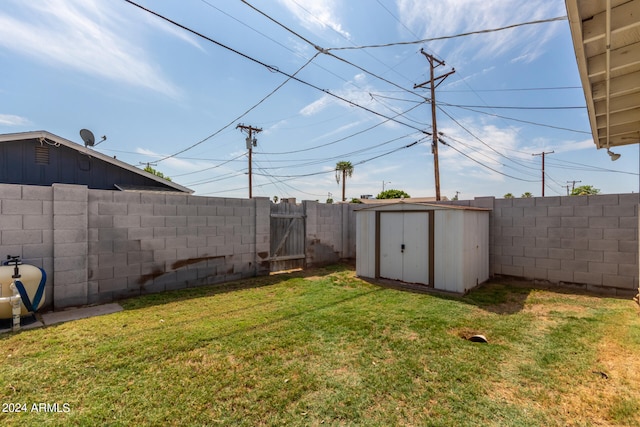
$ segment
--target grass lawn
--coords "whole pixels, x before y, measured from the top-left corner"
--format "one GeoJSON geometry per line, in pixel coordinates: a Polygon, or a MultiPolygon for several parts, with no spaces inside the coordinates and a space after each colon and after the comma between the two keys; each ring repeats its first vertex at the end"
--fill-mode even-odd
{"type": "Polygon", "coordinates": [[[413,293],[384,288],[356,279],[350,266],[333,267],[235,282],[222,287],[209,287],[146,296],[122,302],[124,312],[0,336],[0,425],[163,426],[229,425],[234,426],[308,425],[435,426],[640,426],[640,317],[633,301],[509,286],[506,282],[488,284],[462,298],[413,293]],[[469,342],[466,338],[474,334],[485,334],[489,344],[469,342]]]}

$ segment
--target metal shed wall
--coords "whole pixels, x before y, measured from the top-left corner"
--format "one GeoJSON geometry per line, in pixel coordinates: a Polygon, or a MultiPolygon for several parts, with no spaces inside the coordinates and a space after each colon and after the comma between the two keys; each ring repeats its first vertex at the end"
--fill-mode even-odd
{"type": "Polygon", "coordinates": [[[474,210],[441,206],[398,203],[398,204],[366,208],[357,212],[356,261],[356,274],[361,277],[380,278],[379,260],[380,242],[379,217],[386,212],[423,212],[426,217],[433,216],[433,236],[429,236],[433,245],[433,271],[429,273],[433,278],[425,278],[424,282],[437,289],[462,293],[489,279],[489,210],[474,210]]]}

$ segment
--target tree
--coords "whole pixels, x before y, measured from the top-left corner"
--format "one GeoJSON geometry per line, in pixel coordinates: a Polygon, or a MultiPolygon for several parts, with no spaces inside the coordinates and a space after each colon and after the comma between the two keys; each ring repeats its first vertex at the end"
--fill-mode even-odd
{"type": "Polygon", "coordinates": [[[402,190],[390,189],[384,191],[380,193],[375,197],[378,199],[387,199],[406,198],[410,198],[409,194],[402,190]]]}
{"type": "Polygon", "coordinates": [[[351,162],[347,161],[341,161],[337,163],[335,168],[336,176],[336,180],[338,184],[342,178],[342,202],[346,201],[345,190],[346,180],[346,176],[351,177],[353,173],[354,168],[351,162]]]}
{"type": "Polygon", "coordinates": [[[532,193],[528,192],[524,192],[526,193],[523,193],[521,197],[524,198],[529,198],[533,197],[532,193]]]}
{"type": "Polygon", "coordinates": [[[334,201],[333,198],[327,198],[326,203],[329,204],[333,204],[334,201]]]}
{"type": "Polygon", "coordinates": [[[360,199],[356,198],[352,198],[350,202],[350,203],[361,204],[363,203],[360,199]]]}
{"type": "Polygon", "coordinates": [[[161,178],[165,179],[169,181],[172,181],[170,177],[166,176],[161,172],[158,171],[152,167],[148,164],[147,164],[145,168],[143,170],[147,172],[155,175],[161,178]]]}
{"type": "Polygon", "coordinates": [[[579,195],[577,196],[584,195],[595,195],[600,193],[600,189],[594,188],[593,186],[589,185],[584,185],[575,188],[572,190],[571,195],[574,196],[579,195]]]}
{"type": "Polygon", "coordinates": [[[273,197],[273,203],[276,204],[278,203],[279,199],[280,198],[276,195],[274,196],[273,197]]]}
{"type": "Polygon", "coordinates": [[[510,199],[514,198],[514,195],[511,193],[507,193],[503,196],[505,200],[506,199],[510,199]]]}

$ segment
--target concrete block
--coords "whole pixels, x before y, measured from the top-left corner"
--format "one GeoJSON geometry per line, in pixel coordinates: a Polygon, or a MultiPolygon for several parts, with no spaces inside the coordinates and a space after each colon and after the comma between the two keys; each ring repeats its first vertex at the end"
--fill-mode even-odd
{"type": "Polygon", "coordinates": [[[140,226],[143,227],[154,227],[152,228],[160,227],[164,227],[165,225],[165,217],[163,216],[142,216],[140,219],[140,226]]]}
{"type": "Polygon", "coordinates": [[[550,227],[548,230],[548,236],[551,238],[569,239],[573,239],[575,236],[575,232],[573,228],[559,227],[550,227]]]}
{"type": "Polygon", "coordinates": [[[528,267],[523,267],[523,273],[522,277],[529,279],[547,280],[548,276],[548,271],[546,268],[528,267]]]}
{"type": "MultiPolygon", "coordinates": [[[[88,286],[86,282],[82,283],[71,283],[63,285],[57,284],[54,295],[54,308],[59,309],[77,306],[86,305],[88,301],[88,286]]],[[[59,282],[56,278],[56,283],[60,283],[59,282]]]]}
{"type": "Polygon", "coordinates": [[[587,197],[575,196],[565,196],[561,198],[561,205],[574,206],[588,206],[589,202],[589,201],[587,197]]]}
{"type": "Polygon", "coordinates": [[[153,261],[153,251],[151,250],[132,251],[127,253],[127,264],[130,265],[148,263],[153,261]]]}
{"type": "Polygon", "coordinates": [[[628,264],[633,264],[638,262],[638,258],[637,253],[627,252],[622,252],[604,251],[602,261],[607,263],[628,264]]]}
{"type": "Polygon", "coordinates": [[[113,228],[113,216],[97,215],[89,215],[87,220],[88,224],[87,224],[89,228],[113,228]]]}
{"type": "Polygon", "coordinates": [[[562,270],[557,270],[549,269],[547,272],[547,280],[548,280],[554,283],[565,282],[570,282],[568,283],[574,282],[574,275],[572,271],[562,270]]]}
{"type": "Polygon", "coordinates": [[[52,186],[53,200],[57,201],[88,202],[88,189],[85,185],[80,185],[62,184],[54,183],[52,186]]]}
{"type": "Polygon", "coordinates": [[[88,270],[88,279],[93,280],[98,280],[112,279],[114,276],[114,267],[106,267],[102,268],[99,268],[95,270],[88,270]]]}
{"type": "Polygon", "coordinates": [[[534,258],[525,257],[521,257],[513,256],[511,264],[515,266],[530,267],[535,267],[536,265],[536,259],[534,258]]]}
{"type": "Polygon", "coordinates": [[[55,294],[57,294],[59,288],[65,286],[74,284],[78,284],[86,286],[87,281],[88,277],[88,273],[87,269],[83,269],[60,271],[55,271],[54,267],[53,277],[54,275],[55,290],[55,294]]]}
{"type": "Polygon", "coordinates": [[[129,192],[113,191],[113,203],[121,203],[135,205],[141,205],[141,193],[135,192],[129,192]]]}
{"type": "Polygon", "coordinates": [[[510,217],[505,217],[499,216],[501,217],[494,217],[492,221],[492,225],[495,227],[512,227],[514,218],[510,217]]]}
{"type": "Polygon", "coordinates": [[[579,260],[571,260],[561,259],[561,270],[565,271],[569,271],[576,272],[576,271],[583,272],[589,272],[589,261],[579,260]]]}
{"type": "Polygon", "coordinates": [[[639,246],[637,241],[619,241],[618,244],[618,251],[623,252],[638,253],[638,250],[639,246]]]}
{"type": "MultiPolygon", "coordinates": [[[[87,243],[83,242],[78,243],[72,242],[74,243],[57,243],[55,246],[55,251],[58,256],[73,257],[81,257],[86,258],[88,255],[88,247],[87,243]]],[[[51,251],[53,251],[53,246],[51,246],[51,251]]]]}
{"type": "Polygon", "coordinates": [[[574,230],[574,238],[581,240],[594,240],[603,238],[603,228],[579,228],[574,230]]]}
{"type": "MultiPolygon", "coordinates": [[[[22,250],[23,260],[32,259],[53,258],[53,246],[50,244],[41,243],[43,244],[26,244],[22,246],[22,250]]],[[[7,252],[4,254],[11,254],[11,252],[7,252]]],[[[33,264],[33,261],[28,263],[33,264]]],[[[4,250],[7,247],[3,247],[4,250]]]]}
{"type": "MultiPolygon", "coordinates": [[[[207,240],[207,247],[224,246],[225,244],[225,236],[223,235],[214,235],[212,236],[204,236],[207,240]]],[[[198,236],[201,237],[201,235],[198,236]]]]}
{"type": "Polygon", "coordinates": [[[155,263],[162,263],[167,262],[171,263],[177,261],[177,253],[176,249],[163,249],[159,250],[155,250],[153,254],[154,259],[153,259],[155,263]]]}
{"type": "Polygon", "coordinates": [[[519,277],[523,277],[523,271],[524,271],[522,266],[514,266],[502,265],[501,270],[501,274],[506,275],[519,277]]]}
{"type": "Polygon", "coordinates": [[[77,229],[75,230],[55,230],[53,234],[55,243],[56,245],[60,243],[65,243],[86,242],[88,239],[88,230],[84,229],[77,229]]]}
{"type": "Polygon", "coordinates": [[[161,250],[165,248],[165,240],[166,239],[163,238],[159,239],[150,239],[142,240],[141,243],[141,250],[145,251],[146,250],[161,250]]]}
{"type": "Polygon", "coordinates": [[[619,227],[622,228],[633,228],[637,229],[638,225],[638,217],[620,217],[619,220],[619,227]]]}
{"type": "Polygon", "coordinates": [[[188,227],[176,227],[176,233],[177,237],[183,237],[196,236],[198,233],[198,227],[192,226],[194,227],[190,227],[186,226],[188,227]]]}
{"type": "Polygon", "coordinates": [[[185,194],[166,194],[165,197],[165,204],[175,206],[180,205],[184,205],[188,204],[187,200],[189,196],[185,194]]]}
{"type": "Polygon", "coordinates": [[[127,253],[104,253],[98,255],[98,262],[100,268],[107,268],[109,267],[120,268],[127,265],[127,253]]]}
{"type": "Polygon", "coordinates": [[[589,217],[561,217],[561,227],[566,228],[585,228],[589,227],[589,217]]]}
{"type": "Polygon", "coordinates": [[[217,206],[216,214],[219,216],[233,216],[234,208],[229,206],[219,206],[218,208],[217,206]]]}
{"type": "Polygon", "coordinates": [[[530,206],[532,207],[528,207],[524,208],[523,212],[524,216],[542,217],[546,217],[547,215],[548,208],[544,206],[530,206]]]}
{"type": "Polygon", "coordinates": [[[637,233],[637,229],[612,228],[605,228],[603,231],[603,238],[606,239],[624,240],[629,241],[637,240],[638,236],[637,233]]]}
{"type": "Polygon", "coordinates": [[[567,260],[574,260],[574,249],[564,248],[548,248],[548,257],[552,259],[567,260]]]}
{"type": "Polygon", "coordinates": [[[18,215],[22,214],[39,215],[43,215],[43,202],[39,200],[8,200],[4,199],[2,205],[2,215],[18,215]]]}
{"type": "MultiPolygon", "coordinates": [[[[532,237],[536,238],[543,237],[547,237],[548,235],[548,228],[546,227],[542,227],[524,226],[524,236],[527,237],[532,237]]],[[[533,219],[535,223],[535,217],[529,217],[533,219]]]]}
{"type": "Polygon", "coordinates": [[[557,238],[546,238],[542,237],[540,238],[536,238],[536,244],[535,246],[539,248],[560,248],[561,246],[561,239],[557,238]]]}
{"type": "Polygon", "coordinates": [[[521,246],[502,246],[502,251],[503,255],[512,256],[525,256],[525,248],[521,246]]]}
{"type": "Polygon", "coordinates": [[[22,186],[13,184],[0,184],[0,200],[18,200],[22,199],[22,186]]]}
{"type": "MultiPolygon", "coordinates": [[[[620,194],[618,195],[619,199],[619,205],[633,205],[638,206],[639,203],[640,205],[640,195],[637,193],[629,193],[627,194],[620,194]]],[[[23,197],[24,199],[24,194],[23,197]]]]}
{"type": "Polygon", "coordinates": [[[119,228],[136,228],[141,227],[141,217],[136,215],[114,215],[113,218],[113,223],[114,227],[119,228]]]}
{"type": "Polygon", "coordinates": [[[538,197],[534,198],[535,202],[535,206],[560,206],[562,197],[560,196],[555,196],[551,197],[538,197]]]}
{"type": "Polygon", "coordinates": [[[561,217],[550,217],[538,216],[536,219],[536,227],[546,227],[550,228],[555,227],[561,227],[561,217]]]}
{"type": "MultiPolygon", "coordinates": [[[[603,285],[603,280],[601,273],[596,273],[584,272],[574,271],[574,282],[579,283],[593,285],[603,285]]],[[[579,196],[582,197],[588,197],[586,196],[579,196]]]]}
{"type": "Polygon", "coordinates": [[[242,224],[242,220],[241,217],[231,216],[225,218],[225,226],[233,226],[240,225],[242,224]]]}
{"type": "Polygon", "coordinates": [[[207,226],[212,227],[218,227],[226,225],[226,218],[227,217],[215,215],[217,216],[212,216],[206,217],[207,221],[207,226]]]}
{"type": "Polygon", "coordinates": [[[593,206],[581,206],[575,208],[575,215],[583,217],[602,216],[603,212],[603,205],[595,205],[593,206]]]}
{"type": "Polygon", "coordinates": [[[172,217],[170,216],[165,218],[165,226],[168,227],[186,227],[187,225],[187,218],[183,216],[178,216],[172,217]]]}
{"type": "Polygon", "coordinates": [[[584,197],[588,198],[588,205],[619,205],[619,199],[617,194],[608,194],[606,195],[580,196],[576,197],[584,197]]]}
{"type": "Polygon", "coordinates": [[[174,205],[166,205],[154,204],[153,207],[153,214],[156,216],[176,216],[177,214],[177,207],[174,205]]]}
{"type": "Polygon", "coordinates": [[[603,274],[602,279],[602,284],[605,286],[627,289],[634,289],[634,290],[638,288],[638,282],[637,278],[626,276],[615,275],[603,274]]]}
{"type": "Polygon", "coordinates": [[[104,228],[98,230],[98,237],[101,241],[105,240],[109,241],[120,240],[126,240],[128,235],[128,230],[126,229],[104,228]]]}
{"type": "Polygon", "coordinates": [[[224,198],[224,202],[225,206],[230,207],[241,207],[244,199],[234,198],[224,198]]]}
{"type": "Polygon", "coordinates": [[[518,198],[514,199],[508,199],[513,201],[513,206],[516,207],[522,207],[529,208],[535,206],[535,199],[533,198],[518,198]]]}
{"type": "MultiPolygon", "coordinates": [[[[130,277],[139,277],[140,275],[141,268],[140,264],[135,265],[125,265],[114,268],[114,278],[119,279],[130,277]]],[[[125,279],[124,283],[126,284],[127,282],[125,279]]]]}
{"type": "MultiPolygon", "coordinates": [[[[617,228],[620,220],[616,217],[607,216],[609,217],[589,217],[589,228],[617,228]]],[[[580,196],[583,197],[589,197],[587,196],[580,196]]]]}
{"type": "Polygon", "coordinates": [[[548,216],[552,216],[571,217],[574,215],[574,207],[572,206],[568,206],[564,205],[566,206],[550,206],[548,209],[548,216]]]}
{"type": "Polygon", "coordinates": [[[110,292],[112,291],[123,290],[128,288],[128,281],[124,278],[114,278],[110,279],[98,280],[98,288],[100,293],[110,292]]]}
{"type": "Polygon", "coordinates": [[[636,205],[620,205],[618,206],[603,206],[603,216],[607,217],[611,216],[618,217],[632,217],[636,215],[636,205]]]}
{"type": "Polygon", "coordinates": [[[198,214],[198,216],[205,217],[209,217],[218,215],[218,210],[217,206],[213,205],[214,206],[198,206],[197,210],[198,214]]]}
{"type": "Polygon", "coordinates": [[[583,250],[590,249],[589,246],[589,242],[588,240],[580,239],[561,239],[561,248],[568,249],[578,249],[583,250]]]}
{"type": "Polygon", "coordinates": [[[535,246],[536,241],[535,237],[513,237],[513,246],[521,246],[528,247],[526,246],[533,247],[535,246]]]}
{"type": "Polygon", "coordinates": [[[178,237],[170,239],[167,239],[165,246],[166,249],[183,249],[187,248],[187,237],[185,236],[181,236],[183,237],[178,237]]]}
{"type": "Polygon", "coordinates": [[[153,233],[154,239],[165,238],[175,238],[177,235],[177,231],[175,227],[154,227],[153,229],[153,233]]]}
{"type": "MultiPolygon", "coordinates": [[[[535,226],[535,217],[528,217],[522,216],[524,217],[516,217],[512,218],[512,225],[515,226],[519,226],[526,227],[525,229],[525,235],[527,235],[527,230],[526,228],[534,228],[535,226]]],[[[545,236],[546,234],[546,229],[544,229],[545,231],[545,236]]]]}
{"type": "Polygon", "coordinates": [[[494,205],[495,198],[493,197],[475,197],[473,201],[473,206],[475,207],[493,209],[494,205]]]}
{"type": "Polygon", "coordinates": [[[98,215],[122,215],[124,216],[128,214],[128,208],[127,204],[123,203],[98,203],[98,215]]]}
{"type": "Polygon", "coordinates": [[[614,251],[618,251],[619,244],[619,240],[611,240],[600,239],[596,240],[588,240],[588,250],[614,251]]]}
{"type": "Polygon", "coordinates": [[[70,214],[66,215],[53,215],[53,230],[86,229],[88,226],[88,219],[87,215],[75,215],[70,214]]]}
{"type": "Polygon", "coordinates": [[[206,226],[207,224],[207,217],[203,216],[188,216],[187,219],[187,226],[190,227],[195,227],[206,226]]]}
{"type": "Polygon", "coordinates": [[[596,262],[604,262],[604,256],[602,251],[586,250],[580,250],[576,249],[574,252],[575,259],[580,260],[596,262]]]}
{"type": "Polygon", "coordinates": [[[144,240],[153,238],[153,234],[154,228],[150,227],[145,227],[143,228],[131,228],[127,229],[127,240],[144,240]]]}
{"type": "Polygon", "coordinates": [[[98,190],[90,189],[88,192],[87,199],[90,204],[97,204],[100,202],[109,203],[113,203],[113,196],[116,191],[104,190],[98,190]]]}
{"type": "Polygon", "coordinates": [[[235,207],[233,211],[234,212],[234,216],[238,217],[247,216],[251,216],[251,208],[247,207],[235,207]]]}
{"type": "Polygon", "coordinates": [[[38,230],[4,230],[0,232],[2,237],[1,242],[3,246],[8,245],[38,244],[43,243],[42,235],[42,231],[38,230]]]}
{"type": "Polygon", "coordinates": [[[188,217],[193,216],[197,216],[198,214],[198,206],[196,205],[178,205],[177,208],[177,215],[180,216],[188,217]]]}
{"type": "Polygon", "coordinates": [[[44,186],[26,185],[22,187],[22,200],[30,200],[53,201],[53,191],[52,187],[44,186]]]}
{"type": "Polygon", "coordinates": [[[201,206],[207,205],[208,201],[207,197],[200,196],[196,196],[190,195],[192,196],[187,197],[187,203],[188,205],[201,206]]]}
{"type": "Polygon", "coordinates": [[[149,216],[153,216],[153,204],[127,204],[127,213],[130,215],[149,216]]]}
{"type": "Polygon", "coordinates": [[[540,247],[525,247],[524,250],[524,256],[528,257],[537,258],[541,258],[543,259],[548,257],[548,248],[540,247]]]}
{"type": "Polygon", "coordinates": [[[512,236],[510,237],[516,236],[520,236],[520,237],[524,236],[524,231],[523,227],[502,227],[502,235],[507,237],[512,236]]]}
{"type": "MultiPolygon", "coordinates": [[[[12,215],[8,214],[2,214],[0,217],[0,230],[23,230],[23,215],[17,214],[12,215]]],[[[43,216],[39,215],[29,215],[25,218],[45,218],[43,216]]],[[[33,226],[29,227],[25,225],[24,229],[41,229],[46,227],[35,227],[33,226]]],[[[29,220],[25,219],[25,223],[29,222],[29,220]]],[[[51,219],[48,219],[49,224],[51,219]]]]}
{"type": "Polygon", "coordinates": [[[638,264],[619,264],[618,267],[618,274],[622,276],[638,277],[639,272],[638,268],[638,264]]]}
{"type": "Polygon", "coordinates": [[[596,273],[600,273],[612,275],[618,275],[618,265],[614,263],[589,262],[589,272],[596,273]]]}
{"type": "Polygon", "coordinates": [[[113,253],[126,253],[130,251],[137,251],[141,250],[141,240],[126,240],[122,241],[113,241],[113,253]]]}
{"type": "Polygon", "coordinates": [[[551,270],[560,270],[561,266],[561,262],[559,259],[543,258],[536,258],[535,261],[535,266],[538,268],[545,268],[551,270]]]}

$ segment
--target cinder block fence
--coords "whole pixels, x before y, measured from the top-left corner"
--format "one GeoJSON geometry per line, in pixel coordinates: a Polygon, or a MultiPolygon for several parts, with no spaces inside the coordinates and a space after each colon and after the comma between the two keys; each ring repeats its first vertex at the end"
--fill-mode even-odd
{"type": "MultiPolygon", "coordinates": [[[[73,306],[106,302],[139,294],[212,284],[270,273],[270,225],[271,203],[267,198],[242,199],[216,198],[172,194],[89,190],[85,186],[58,184],[48,187],[0,184],[0,256],[21,255],[25,262],[42,267],[48,274],[46,293],[47,307],[57,309],[73,306]]],[[[478,198],[468,201],[445,202],[492,209],[490,225],[490,274],[512,276],[560,284],[576,285],[588,290],[623,296],[635,295],[638,287],[638,194],[615,194],[611,195],[510,199],[478,198]]],[[[362,205],[344,204],[330,205],[305,201],[305,266],[331,263],[355,256],[355,210],[362,205]]]]}

